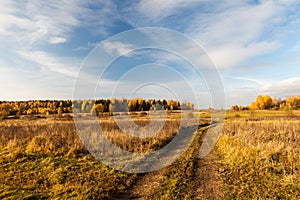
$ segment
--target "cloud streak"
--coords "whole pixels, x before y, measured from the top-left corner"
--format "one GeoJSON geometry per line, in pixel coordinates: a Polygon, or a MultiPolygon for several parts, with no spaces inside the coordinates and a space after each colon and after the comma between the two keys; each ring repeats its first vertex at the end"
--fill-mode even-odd
{"type": "Polygon", "coordinates": [[[136,6],[129,5],[122,13],[124,18],[131,24],[136,27],[147,26],[162,26],[171,28],[185,33],[198,41],[207,51],[210,56],[216,64],[218,68],[228,68],[239,67],[248,60],[256,56],[260,56],[266,54],[279,50],[282,46],[283,40],[291,28],[287,23],[289,23],[287,16],[292,15],[296,11],[291,9],[296,3],[296,1],[274,1],[270,0],[253,3],[242,1],[221,1],[217,0],[209,1],[182,1],[182,0],[158,2],[158,1],[146,1],[141,0],[136,6]],[[138,13],[138,17],[132,17],[132,13],[138,13]],[[280,28],[288,30],[284,33],[280,28]]]}
{"type": "Polygon", "coordinates": [[[21,57],[38,65],[41,69],[50,71],[62,74],[63,75],[75,78],[77,77],[77,70],[75,66],[80,66],[78,65],[80,64],[75,62],[66,64],[66,60],[62,61],[60,61],[55,57],[46,53],[47,52],[41,51],[19,51],[18,53],[21,57]]]}
{"type": "Polygon", "coordinates": [[[300,77],[293,77],[274,83],[267,84],[261,89],[262,93],[268,94],[276,96],[283,97],[294,96],[299,95],[300,81],[300,77]]]}
{"type": "Polygon", "coordinates": [[[11,37],[14,39],[21,39],[32,43],[49,41],[47,42],[54,44],[65,42],[75,28],[81,27],[90,28],[96,34],[106,34],[106,30],[110,28],[109,23],[116,18],[111,13],[114,9],[114,5],[109,1],[84,1],[74,0],[70,1],[68,0],[56,1],[58,0],[43,1],[35,0],[19,2],[8,0],[1,1],[0,18],[0,35],[11,37]],[[95,6],[92,10],[91,5],[95,6]]]}

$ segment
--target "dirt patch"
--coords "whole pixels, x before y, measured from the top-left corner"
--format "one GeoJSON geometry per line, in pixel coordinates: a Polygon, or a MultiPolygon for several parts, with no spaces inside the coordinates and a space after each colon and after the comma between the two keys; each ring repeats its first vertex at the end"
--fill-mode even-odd
{"type": "Polygon", "coordinates": [[[220,200],[225,198],[222,186],[222,182],[219,176],[219,171],[223,169],[218,169],[218,162],[217,164],[216,156],[212,153],[211,153],[202,159],[199,159],[196,164],[196,169],[195,178],[196,186],[198,189],[196,190],[195,199],[212,199],[216,200],[220,199],[220,200]]]}
{"type": "Polygon", "coordinates": [[[117,196],[113,198],[115,199],[123,200],[134,199],[152,199],[153,194],[155,193],[161,184],[167,177],[167,173],[169,170],[170,166],[168,166],[164,168],[163,169],[145,174],[141,174],[138,179],[134,186],[124,194],[120,194],[117,196]]]}

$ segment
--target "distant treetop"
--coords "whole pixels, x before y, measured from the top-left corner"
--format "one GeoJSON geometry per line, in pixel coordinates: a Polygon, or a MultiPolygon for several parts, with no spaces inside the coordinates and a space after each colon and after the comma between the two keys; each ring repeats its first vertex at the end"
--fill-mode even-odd
{"type": "Polygon", "coordinates": [[[289,97],[285,99],[282,99],[274,97],[272,98],[271,96],[267,95],[264,96],[260,95],[256,98],[256,101],[251,103],[250,105],[245,107],[243,106],[241,106],[235,105],[231,107],[231,110],[296,110],[300,109],[300,94],[299,96],[289,97]]]}
{"type": "Polygon", "coordinates": [[[135,98],[128,100],[123,98],[119,99],[112,98],[110,99],[86,100],[77,100],[73,101],[69,100],[42,100],[20,101],[0,101],[0,116],[17,115],[45,115],[56,114],[60,116],[64,113],[80,112],[81,113],[91,113],[95,112],[97,115],[103,113],[107,112],[144,111],[149,111],[150,109],[157,110],[194,110],[194,104],[187,102],[180,103],[180,102],[173,100],[157,100],[153,99],[147,100],[140,98],[135,98]]]}

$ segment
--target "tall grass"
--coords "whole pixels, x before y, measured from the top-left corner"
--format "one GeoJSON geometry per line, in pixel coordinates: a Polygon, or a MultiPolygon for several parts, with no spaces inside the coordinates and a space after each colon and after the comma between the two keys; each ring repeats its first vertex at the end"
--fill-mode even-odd
{"type": "Polygon", "coordinates": [[[236,119],[227,123],[224,127],[223,134],[216,146],[216,151],[222,164],[219,171],[222,175],[222,179],[227,189],[227,195],[228,199],[299,199],[300,197],[300,121],[287,117],[274,120],[262,120],[236,119]]]}
{"type": "Polygon", "coordinates": [[[105,199],[109,198],[115,193],[124,191],[134,183],[137,175],[127,173],[119,172],[104,165],[97,161],[92,155],[87,152],[75,130],[75,127],[72,121],[56,121],[48,120],[24,121],[19,120],[1,121],[0,132],[1,136],[0,163],[0,199],[16,199],[39,198],[63,199],[67,198],[82,199],[89,199],[93,198],[100,199],[105,199]]]}
{"type": "MultiPolygon", "coordinates": [[[[138,175],[117,171],[104,165],[99,162],[87,151],[82,143],[72,120],[56,119],[39,119],[37,120],[8,120],[0,121],[0,198],[16,199],[31,198],[50,198],[63,199],[67,198],[82,199],[88,199],[92,198],[101,199],[107,199],[112,198],[118,193],[123,193],[135,183],[137,176],[138,175]]],[[[122,132],[111,117],[104,117],[99,119],[99,124],[106,135],[111,141],[127,151],[138,152],[150,152],[159,149],[170,141],[177,133],[179,129],[179,122],[177,118],[173,119],[169,118],[161,130],[151,138],[136,138],[122,132]]],[[[147,116],[143,117],[138,116],[134,120],[141,126],[147,124],[147,116]]]]}

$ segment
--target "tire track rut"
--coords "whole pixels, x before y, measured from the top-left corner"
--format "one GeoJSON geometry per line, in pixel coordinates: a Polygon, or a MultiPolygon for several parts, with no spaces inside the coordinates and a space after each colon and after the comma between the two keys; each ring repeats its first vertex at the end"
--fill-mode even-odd
{"type": "MultiPolygon", "coordinates": [[[[192,199],[225,199],[222,190],[222,184],[218,175],[217,159],[215,155],[211,153],[204,158],[200,159],[197,154],[206,135],[207,130],[210,126],[207,124],[199,125],[199,129],[197,131],[198,136],[194,137],[199,141],[194,143],[195,153],[193,154],[195,163],[192,177],[191,178],[190,185],[194,190],[194,194],[192,194],[192,199]]],[[[136,183],[127,192],[123,194],[119,194],[112,199],[130,200],[131,199],[153,199],[154,194],[161,191],[162,184],[167,181],[172,170],[176,166],[172,164],[171,166],[168,166],[160,170],[144,174],[139,174],[136,183]]]]}

